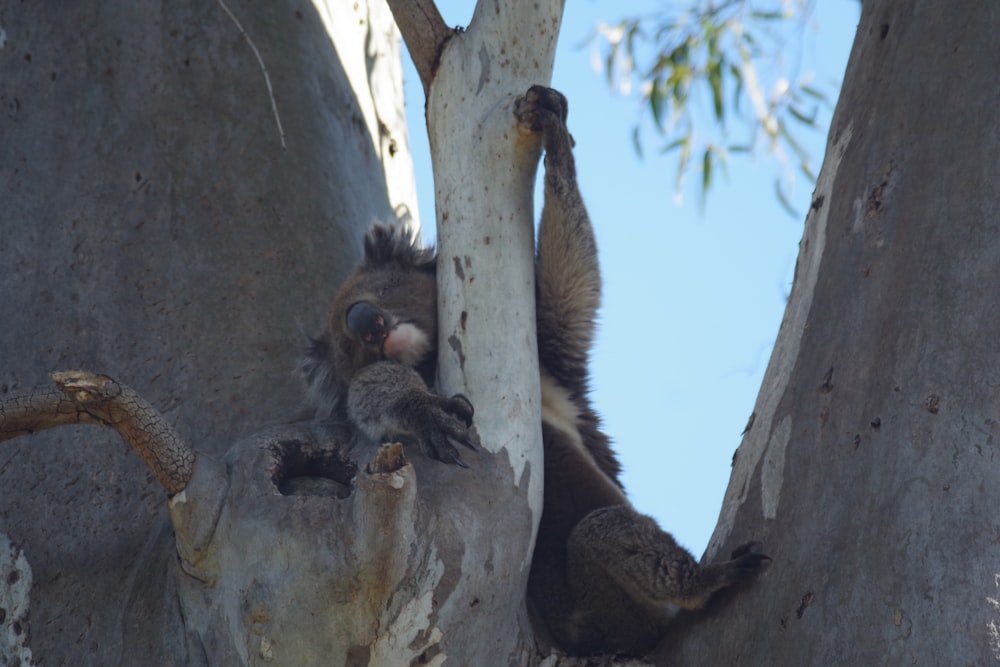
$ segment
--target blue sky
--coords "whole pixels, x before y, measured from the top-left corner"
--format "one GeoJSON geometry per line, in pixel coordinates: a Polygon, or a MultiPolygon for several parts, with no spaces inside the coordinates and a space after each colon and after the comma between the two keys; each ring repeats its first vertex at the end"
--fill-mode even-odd
{"type": "MultiPolygon", "coordinates": [[[[587,41],[600,21],[611,24],[663,4],[646,0],[616,3],[575,0],[567,2],[551,84],[570,99],[569,127],[575,138],[580,186],[598,238],[604,283],[604,303],[592,365],[594,402],[624,466],[623,482],[635,507],[653,516],[684,545],[700,557],[714,528],[731,470],[731,460],[753,407],[789,293],[804,216],[813,186],[800,174],[789,199],[802,216],[791,218],[774,197],[775,164],[765,155],[732,157],[701,207],[694,187],[701,175],[692,173],[681,205],[674,200],[675,156],[657,154],[658,138],[648,131],[642,159],[633,151],[632,130],[640,116],[640,101],[615,94],[592,66],[594,45],[587,41]]],[[[807,22],[790,25],[787,60],[799,74],[814,71],[820,83],[840,84],[861,9],[857,0],[827,0],[816,3],[807,22]]],[[[413,68],[404,53],[410,144],[416,169],[420,216],[426,230],[434,221],[433,187],[423,112],[423,95],[413,68]]],[[[447,25],[467,25],[474,3],[438,0],[447,25]]],[[[801,133],[819,171],[825,146],[829,112],[825,114],[823,131],[801,133]]]]}

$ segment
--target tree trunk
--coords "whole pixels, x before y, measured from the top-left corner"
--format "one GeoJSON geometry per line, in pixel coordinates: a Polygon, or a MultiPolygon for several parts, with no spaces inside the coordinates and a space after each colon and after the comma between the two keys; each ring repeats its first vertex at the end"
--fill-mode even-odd
{"type": "Polygon", "coordinates": [[[737,454],[731,483],[709,554],[731,533],[763,539],[775,562],[750,590],[719,603],[716,614],[673,632],[660,653],[662,663],[756,665],[849,664],[986,665],[1000,659],[1000,520],[1000,444],[997,268],[1000,264],[1000,136],[997,131],[1000,16],[992,3],[918,3],[886,0],[865,3],[821,173],[803,236],[793,290],[755,410],[755,419],[737,454]]]}
{"type": "Polygon", "coordinates": [[[522,140],[514,125],[513,102],[532,85],[550,82],[563,2],[513,2],[478,3],[472,20],[465,31],[447,30],[431,1],[390,3],[427,92],[427,117],[435,184],[438,233],[439,386],[443,394],[464,393],[476,407],[475,421],[488,456],[479,457],[471,475],[456,476],[455,471],[426,470],[423,491],[438,502],[444,497],[466,513],[460,543],[465,556],[446,565],[462,572],[455,591],[449,591],[437,621],[445,633],[442,651],[460,664],[522,664],[537,658],[525,606],[525,591],[542,503],[542,464],[539,375],[535,330],[534,287],[534,213],[532,195],[539,154],[537,145],[522,140]]]}
{"type": "MultiPolygon", "coordinates": [[[[315,333],[336,287],[359,255],[361,235],[372,221],[416,212],[402,106],[398,43],[390,17],[378,3],[217,2],[19,4],[0,9],[0,148],[4,219],[0,253],[0,291],[4,296],[4,326],[0,327],[0,394],[42,383],[51,369],[96,368],[129,382],[204,452],[217,453],[232,439],[299,412],[302,393],[295,371],[304,341],[300,327],[315,333]]],[[[176,562],[161,487],[114,433],[83,426],[4,443],[0,480],[0,569],[9,585],[0,596],[0,657],[48,664],[184,664],[186,659],[171,571],[176,562]]]]}

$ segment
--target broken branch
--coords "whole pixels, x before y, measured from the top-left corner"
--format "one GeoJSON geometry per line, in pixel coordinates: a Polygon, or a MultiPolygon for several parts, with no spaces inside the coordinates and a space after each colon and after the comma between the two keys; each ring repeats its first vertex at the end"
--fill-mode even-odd
{"type": "Polygon", "coordinates": [[[96,424],[114,429],[139,455],[170,496],[184,489],[192,475],[195,453],[182,438],[145,399],[129,387],[107,376],[83,371],[55,372],[50,375],[58,390],[42,387],[0,400],[0,441],[67,424],[96,424]]]}

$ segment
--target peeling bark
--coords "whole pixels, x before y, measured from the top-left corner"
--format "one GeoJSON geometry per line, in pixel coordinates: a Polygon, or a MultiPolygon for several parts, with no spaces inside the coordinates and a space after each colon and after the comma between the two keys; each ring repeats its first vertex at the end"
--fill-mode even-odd
{"type": "Polygon", "coordinates": [[[141,458],[170,496],[182,491],[192,476],[195,454],[180,436],[149,403],[130,388],[107,376],[84,371],[55,372],[50,375],[59,392],[44,388],[5,398],[0,403],[0,441],[58,426],[78,423],[104,426],[115,430],[141,458]]]}

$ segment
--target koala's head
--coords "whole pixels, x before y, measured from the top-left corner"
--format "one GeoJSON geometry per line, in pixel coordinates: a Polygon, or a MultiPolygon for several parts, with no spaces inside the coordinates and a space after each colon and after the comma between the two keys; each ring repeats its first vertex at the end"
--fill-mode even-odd
{"type": "Polygon", "coordinates": [[[416,368],[433,361],[437,335],[436,308],[435,255],[433,248],[419,248],[414,234],[409,231],[375,224],[366,236],[363,262],[338,291],[328,316],[327,329],[336,373],[343,380],[347,380],[362,367],[379,360],[395,360],[416,368]]]}

